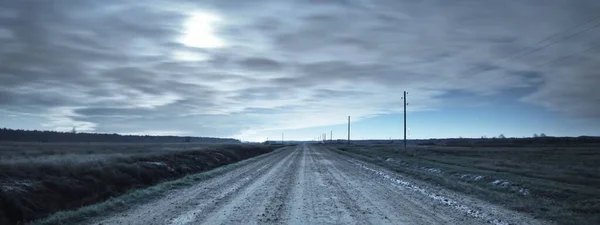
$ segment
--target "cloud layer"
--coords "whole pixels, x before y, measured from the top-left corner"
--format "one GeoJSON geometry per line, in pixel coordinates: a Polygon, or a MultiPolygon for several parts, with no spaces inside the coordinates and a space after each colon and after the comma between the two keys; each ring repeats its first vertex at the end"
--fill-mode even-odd
{"type": "Polygon", "coordinates": [[[600,2],[592,0],[566,1],[557,0],[491,1],[472,0],[455,3],[440,0],[410,1],[387,0],[377,1],[219,1],[199,4],[192,1],[149,1],[137,2],[80,0],[76,1],[3,1],[0,6],[0,109],[13,115],[34,114],[45,118],[45,129],[69,130],[74,126],[83,131],[135,133],[145,132],[252,138],[263,130],[304,128],[342,122],[347,114],[361,119],[400,111],[402,90],[410,91],[412,110],[440,109],[445,96],[456,91],[476,95],[501,95],[574,117],[600,119],[599,51],[585,51],[599,45],[600,28],[592,29],[597,20],[541,43],[542,38],[582,23],[594,17],[600,2]],[[525,56],[513,58],[507,56],[551,43],[576,32],[583,33],[525,56]],[[200,14],[219,17],[211,21],[192,20],[200,14]],[[526,96],[512,96],[509,90],[528,89],[526,96]],[[190,37],[199,42],[197,46],[183,40],[190,37]],[[218,38],[220,45],[210,46],[211,38],[218,38]]]}

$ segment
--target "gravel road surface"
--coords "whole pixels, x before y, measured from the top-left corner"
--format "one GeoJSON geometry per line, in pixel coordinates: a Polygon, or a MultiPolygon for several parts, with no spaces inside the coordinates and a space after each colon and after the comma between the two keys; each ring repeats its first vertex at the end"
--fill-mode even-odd
{"type": "Polygon", "coordinates": [[[164,197],[148,203],[132,207],[127,211],[92,219],[86,224],[140,224],[145,225],[224,224],[549,224],[486,202],[413,180],[377,166],[357,160],[345,155],[317,145],[302,144],[297,146],[280,149],[258,160],[250,161],[235,169],[219,176],[199,182],[190,187],[173,191],[164,197]]]}

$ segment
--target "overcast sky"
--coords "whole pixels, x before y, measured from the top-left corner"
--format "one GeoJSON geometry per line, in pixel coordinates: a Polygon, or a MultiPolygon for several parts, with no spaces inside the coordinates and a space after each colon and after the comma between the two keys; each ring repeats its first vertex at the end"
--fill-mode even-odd
{"type": "Polygon", "coordinates": [[[402,91],[409,91],[409,127],[413,138],[496,135],[523,136],[544,132],[550,135],[600,135],[600,5],[600,0],[421,0],[340,0],[330,1],[314,0],[298,1],[264,0],[165,1],[75,0],[18,1],[0,0],[0,127],[70,131],[75,125],[78,131],[132,134],[161,134],[230,137],[251,140],[278,139],[283,131],[289,139],[311,139],[321,133],[333,130],[341,137],[349,114],[356,122],[354,138],[399,138],[402,134],[402,91]]]}

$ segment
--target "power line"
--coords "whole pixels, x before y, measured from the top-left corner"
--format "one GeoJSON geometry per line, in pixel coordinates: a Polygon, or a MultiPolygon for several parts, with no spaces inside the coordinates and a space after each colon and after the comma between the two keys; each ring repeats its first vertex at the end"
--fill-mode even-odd
{"type": "MultiPolygon", "coordinates": [[[[599,15],[595,17],[577,25],[564,30],[553,34],[539,41],[532,45],[534,46],[538,45],[550,40],[563,34],[569,32],[573,30],[589,23],[600,18],[600,15],[599,15]]],[[[500,61],[506,59],[527,51],[529,49],[527,48],[523,48],[523,49],[513,54],[505,56],[495,62],[500,61]]]]}
{"type": "Polygon", "coordinates": [[[535,68],[545,66],[553,63],[567,59],[580,54],[593,50],[598,49],[600,49],[600,45],[597,45],[578,52],[565,56],[540,64],[539,64],[533,67],[535,68]]]}
{"type": "MultiPolygon", "coordinates": [[[[513,60],[533,53],[558,43],[564,41],[582,34],[598,27],[600,27],[600,23],[593,26],[589,27],[588,28],[564,37],[554,41],[547,44],[530,50],[523,53],[523,54],[512,55],[504,62],[509,62],[513,60]]],[[[537,43],[542,43],[553,38],[562,34],[573,30],[577,28],[587,24],[600,18],[600,16],[597,16],[589,20],[576,26],[560,32],[554,34],[541,40],[537,43]]],[[[483,73],[488,72],[488,70],[483,70],[481,71],[472,73],[465,75],[469,77],[483,73]]],[[[494,65],[508,57],[504,57],[500,59],[493,61],[491,65],[494,65]]],[[[563,59],[557,59],[543,64],[543,65],[547,65],[563,59]]],[[[503,76],[499,79],[504,80],[508,78],[508,76],[503,76]]],[[[479,80],[475,85],[481,84],[484,80],[479,80]]],[[[451,77],[445,77],[444,80],[448,81],[451,77]]],[[[568,58],[574,55],[570,55],[562,58],[568,58]]],[[[541,64],[533,67],[534,68],[541,66],[541,64]]],[[[582,52],[574,54],[580,54],[582,52]]],[[[585,51],[592,50],[589,49],[585,51]]]]}
{"type": "Polygon", "coordinates": [[[519,56],[519,55],[510,58],[505,62],[509,62],[513,60],[530,54],[538,51],[555,44],[560,42],[571,38],[579,35],[586,32],[591,30],[600,26],[600,23],[597,24],[587,29],[579,31],[580,32],[574,33],[572,34],[556,41],[552,42],[549,43],[540,47],[532,49],[532,50],[525,53],[519,56]]]}
{"type": "MultiPolygon", "coordinates": [[[[516,53],[505,56],[494,61],[490,64],[495,65],[502,61],[509,62],[513,60],[533,53],[563,41],[577,36],[596,28],[600,26],[600,23],[588,28],[564,37],[539,47],[531,49],[527,48],[524,48],[516,53]]],[[[600,14],[584,22],[577,25],[556,33],[545,38],[535,43],[534,46],[545,42],[561,35],[569,32],[575,29],[583,26],[600,18],[600,14]]],[[[480,71],[470,70],[474,73],[468,73],[471,71],[466,71],[467,76],[471,76],[486,72],[489,70],[484,70],[480,71]]]]}
{"type": "MultiPolygon", "coordinates": [[[[593,46],[582,51],[577,52],[564,56],[556,58],[540,64],[538,64],[534,66],[530,66],[529,68],[536,68],[546,66],[563,60],[582,54],[596,49],[600,49],[600,45],[595,45],[597,46],[593,46]]],[[[503,80],[508,78],[506,77],[508,76],[503,76],[499,78],[503,80]]],[[[484,81],[479,81],[479,83],[483,82],[484,81]]],[[[600,24],[597,25],[600,26],[600,24]]]]}
{"type": "MultiPolygon", "coordinates": [[[[546,44],[532,49],[528,48],[524,48],[517,52],[503,57],[492,62],[493,65],[501,61],[509,62],[515,59],[523,57],[539,51],[558,43],[575,37],[585,33],[594,29],[600,27],[600,23],[599,23],[587,28],[563,37],[553,41],[546,44]]],[[[551,35],[542,39],[534,44],[533,46],[535,46],[551,40],[557,37],[559,37],[598,19],[600,18],[600,16],[595,16],[595,17],[582,23],[551,35]]],[[[583,51],[578,52],[565,56],[540,64],[533,67],[533,68],[543,66],[557,62],[574,56],[580,54],[596,49],[600,48],[600,45],[594,46],[583,51]]],[[[406,95],[404,95],[404,140],[404,147],[406,152],[406,95]]],[[[348,116],[348,144],[350,144],[350,116],[348,116]]],[[[484,70],[474,73],[470,74],[471,76],[486,72],[489,70],[484,70]]],[[[499,79],[506,79],[506,76],[504,76],[499,79]]],[[[445,77],[444,80],[449,79],[449,77],[445,77]]],[[[483,82],[482,80],[478,82],[483,82]]]]}

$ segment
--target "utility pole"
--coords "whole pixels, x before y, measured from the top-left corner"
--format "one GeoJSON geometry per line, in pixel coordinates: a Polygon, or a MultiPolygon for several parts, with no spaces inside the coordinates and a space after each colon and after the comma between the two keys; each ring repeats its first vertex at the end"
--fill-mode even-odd
{"type": "Polygon", "coordinates": [[[284,133],[282,133],[282,145],[284,142],[284,133]]]}
{"type": "Polygon", "coordinates": [[[330,132],[330,142],[332,142],[332,129],[330,132]]]}
{"type": "Polygon", "coordinates": [[[407,107],[406,98],[407,93],[408,92],[404,91],[404,98],[403,96],[404,104],[404,149],[406,153],[407,151],[407,135],[406,130],[407,132],[406,126],[407,128],[406,113],[406,105],[407,107]]]}
{"type": "Polygon", "coordinates": [[[350,116],[348,116],[348,141],[347,143],[349,146],[350,142],[350,116]]]}

